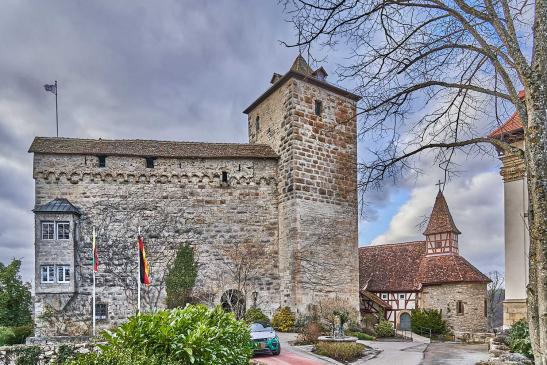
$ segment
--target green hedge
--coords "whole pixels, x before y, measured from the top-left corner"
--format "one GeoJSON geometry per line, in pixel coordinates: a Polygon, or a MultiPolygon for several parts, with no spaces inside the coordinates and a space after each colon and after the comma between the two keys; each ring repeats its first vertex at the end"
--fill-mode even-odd
{"type": "Polygon", "coordinates": [[[227,313],[219,307],[212,310],[202,305],[189,305],[183,309],[177,309],[162,311],[152,314],[141,314],[131,318],[127,322],[111,332],[106,332],[102,335],[108,344],[101,346],[101,354],[90,354],[77,357],[68,364],[75,365],[127,365],[131,364],[140,365],[173,364],[184,365],[188,364],[197,365],[217,364],[222,365],[247,365],[253,352],[253,348],[248,325],[242,321],[237,321],[232,313],[227,313]]]}
{"type": "Polygon", "coordinates": [[[363,332],[359,332],[357,331],[355,332],[346,332],[346,335],[356,337],[360,340],[366,340],[371,341],[375,340],[375,337],[363,332]]]}
{"type": "Polygon", "coordinates": [[[381,319],[377,325],[375,327],[375,331],[378,337],[392,337],[396,334],[395,333],[392,323],[390,321],[383,319],[381,319]]]}
{"type": "Polygon", "coordinates": [[[25,326],[11,327],[0,327],[0,346],[22,344],[26,341],[24,340],[31,335],[33,331],[33,328],[30,324],[25,326]]]}
{"type": "Polygon", "coordinates": [[[329,357],[335,360],[347,363],[358,359],[362,357],[366,346],[357,343],[331,342],[319,342],[315,345],[314,352],[320,355],[329,357]]]}
{"type": "Polygon", "coordinates": [[[450,331],[446,321],[442,319],[441,311],[433,310],[416,309],[412,311],[411,318],[411,328],[413,332],[423,335],[428,335],[430,330],[433,335],[445,335],[450,333],[450,331]]]}
{"type": "Polygon", "coordinates": [[[245,314],[244,319],[247,323],[251,324],[252,323],[260,323],[266,326],[270,326],[270,319],[258,308],[250,308],[245,314]]]}

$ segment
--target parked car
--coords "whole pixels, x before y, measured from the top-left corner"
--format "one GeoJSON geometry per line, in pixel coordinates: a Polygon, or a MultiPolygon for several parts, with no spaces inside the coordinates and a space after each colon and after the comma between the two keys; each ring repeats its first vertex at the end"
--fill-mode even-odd
{"type": "Polygon", "coordinates": [[[253,323],[250,327],[251,332],[251,336],[254,343],[254,353],[258,354],[267,353],[265,354],[279,355],[281,350],[280,342],[278,337],[275,331],[272,327],[266,326],[260,323],[253,323]]]}

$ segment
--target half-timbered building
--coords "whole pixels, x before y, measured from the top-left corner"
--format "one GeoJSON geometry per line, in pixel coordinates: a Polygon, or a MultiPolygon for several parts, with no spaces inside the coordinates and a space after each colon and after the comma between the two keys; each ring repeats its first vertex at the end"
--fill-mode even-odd
{"type": "Polygon", "coordinates": [[[399,329],[410,329],[412,310],[419,308],[439,310],[455,332],[486,332],[486,287],[489,279],[459,254],[458,239],[460,232],[457,228],[451,215],[443,193],[439,191],[427,226],[424,232],[425,240],[392,244],[365,246],[360,248],[360,270],[361,312],[364,317],[383,316],[399,329]]]}

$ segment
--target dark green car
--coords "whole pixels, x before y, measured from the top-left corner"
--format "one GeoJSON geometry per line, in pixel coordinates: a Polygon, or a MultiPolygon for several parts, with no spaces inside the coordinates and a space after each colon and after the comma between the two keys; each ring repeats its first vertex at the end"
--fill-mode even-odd
{"type": "Polygon", "coordinates": [[[259,323],[253,323],[250,327],[251,331],[251,335],[254,345],[254,354],[266,354],[279,355],[281,350],[280,342],[278,337],[275,331],[272,327],[268,327],[263,325],[259,323]]]}

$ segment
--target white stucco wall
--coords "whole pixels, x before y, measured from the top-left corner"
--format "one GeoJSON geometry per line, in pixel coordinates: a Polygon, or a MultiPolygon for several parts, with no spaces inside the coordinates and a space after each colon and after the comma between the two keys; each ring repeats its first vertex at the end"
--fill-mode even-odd
{"type": "Polygon", "coordinates": [[[526,228],[527,217],[525,214],[528,210],[528,197],[525,180],[521,179],[504,183],[505,224],[505,300],[526,299],[526,286],[528,282],[528,269],[529,239],[528,232],[526,228]]]}

